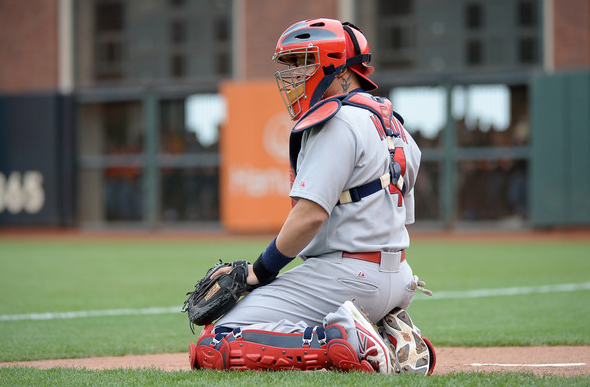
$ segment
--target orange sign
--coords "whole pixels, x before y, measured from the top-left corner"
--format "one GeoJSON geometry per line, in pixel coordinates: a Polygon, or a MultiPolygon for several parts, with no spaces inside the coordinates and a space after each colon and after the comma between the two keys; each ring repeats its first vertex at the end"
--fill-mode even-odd
{"type": "Polygon", "coordinates": [[[288,142],[290,130],[293,125],[274,81],[248,81],[222,83],[221,92],[225,99],[227,108],[226,121],[221,128],[220,137],[221,167],[220,176],[221,220],[225,228],[231,231],[246,232],[256,232],[279,231],[291,207],[291,202],[288,196],[290,188],[288,149],[288,142]]]}

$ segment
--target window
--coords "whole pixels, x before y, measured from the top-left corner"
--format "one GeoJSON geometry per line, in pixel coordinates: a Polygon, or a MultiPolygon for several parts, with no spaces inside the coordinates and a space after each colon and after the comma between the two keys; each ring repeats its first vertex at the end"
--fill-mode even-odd
{"type": "Polygon", "coordinates": [[[185,76],[186,74],[186,58],[182,55],[173,55],[170,60],[171,76],[175,78],[180,78],[185,76]]]}
{"type": "Polygon", "coordinates": [[[380,37],[383,48],[390,50],[392,49],[397,50],[412,48],[415,46],[414,41],[414,31],[413,26],[409,25],[397,25],[392,27],[382,28],[380,32],[380,37]]]}
{"type": "Polygon", "coordinates": [[[120,31],[124,29],[124,18],[123,5],[120,3],[99,3],[96,7],[96,30],[99,32],[107,32],[120,31]]]}
{"type": "Polygon", "coordinates": [[[226,42],[229,41],[230,33],[229,20],[225,17],[221,17],[216,20],[216,21],[214,25],[214,32],[216,41],[222,42],[226,42]]]}
{"type": "Polygon", "coordinates": [[[471,66],[481,64],[483,61],[483,53],[482,42],[478,40],[471,40],[466,43],[467,59],[467,64],[471,66]]]}
{"type": "Polygon", "coordinates": [[[217,74],[223,76],[228,76],[230,73],[230,59],[228,54],[224,52],[219,52],[216,56],[216,66],[215,66],[217,74]]]}
{"type": "Polygon", "coordinates": [[[522,27],[533,27],[537,25],[537,6],[535,2],[531,1],[520,1],[518,4],[518,25],[522,27]]]}
{"type": "Polygon", "coordinates": [[[395,49],[401,49],[406,48],[413,47],[413,36],[411,28],[398,26],[392,28],[392,47],[395,49]]]}
{"type": "Polygon", "coordinates": [[[525,38],[521,38],[518,43],[518,54],[519,62],[524,64],[537,63],[537,42],[535,38],[531,37],[527,37],[525,38]]]}
{"type": "Polygon", "coordinates": [[[107,65],[114,64],[121,62],[123,58],[123,48],[121,42],[117,42],[109,41],[111,42],[98,43],[97,46],[96,57],[98,63],[107,64],[107,65]]]}
{"type": "Polygon", "coordinates": [[[379,32],[378,43],[380,54],[378,59],[381,66],[397,69],[408,68],[413,66],[415,62],[416,51],[415,38],[415,29],[414,24],[410,21],[404,19],[403,23],[396,23],[392,26],[384,27],[380,28],[379,32]]]}
{"type": "Polygon", "coordinates": [[[171,22],[170,29],[170,41],[175,44],[183,43],[187,41],[187,33],[186,24],[184,20],[176,20],[171,22]]]}
{"type": "Polygon", "coordinates": [[[482,8],[481,4],[472,3],[466,5],[465,12],[465,19],[466,25],[468,29],[473,30],[479,29],[483,27],[483,15],[482,8]]]}
{"type": "Polygon", "coordinates": [[[408,15],[412,13],[413,9],[413,0],[381,0],[379,3],[379,11],[380,15],[387,16],[399,16],[408,15]]]}
{"type": "Polygon", "coordinates": [[[95,62],[94,71],[94,76],[96,80],[108,81],[117,80],[124,77],[124,67],[126,43],[124,36],[125,28],[125,10],[122,3],[110,1],[111,2],[97,2],[95,10],[95,37],[93,49],[95,62]]]}

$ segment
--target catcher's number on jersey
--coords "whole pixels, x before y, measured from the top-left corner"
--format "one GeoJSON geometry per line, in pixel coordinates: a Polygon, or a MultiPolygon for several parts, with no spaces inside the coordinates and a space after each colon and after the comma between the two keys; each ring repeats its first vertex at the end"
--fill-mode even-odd
{"type": "MultiPolygon", "coordinates": [[[[395,149],[394,160],[400,165],[401,169],[401,176],[405,178],[406,168],[406,161],[405,152],[403,147],[396,147],[395,149]]],[[[401,207],[403,204],[403,196],[401,190],[394,184],[390,182],[389,188],[390,194],[398,194],[398,207],[401,207]]]]}

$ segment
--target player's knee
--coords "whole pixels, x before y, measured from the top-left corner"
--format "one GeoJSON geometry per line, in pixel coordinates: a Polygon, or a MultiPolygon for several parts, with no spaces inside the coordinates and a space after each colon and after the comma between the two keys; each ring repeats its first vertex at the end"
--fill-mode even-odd
{"type": "MultiPolygon", "coordinates": [[[[209,345],[202,344],[196,346],[196,363],[199,368],[207,369],[224,370],[227,368],[228,352],[223,346],[223,345],[218,349],[209,345]]],[[[228,344],[222,342],[221,343],[226,345],[228,344]]]]}

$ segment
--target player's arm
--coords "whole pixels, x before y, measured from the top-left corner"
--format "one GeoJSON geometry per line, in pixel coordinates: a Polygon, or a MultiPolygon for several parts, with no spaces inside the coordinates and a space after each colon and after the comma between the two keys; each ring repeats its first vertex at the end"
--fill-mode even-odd
{"type": "Polygon", "coordinates": [[[286,256],[296,256],[308,245],[318,232],[329,215],[321,206],[314,202],[306,199],[301,198],[290,212],[283,226],[276,239],[276,245],[278,250],[286,256]]]}
{"type": "MultiPolygon", "coordinates": [[[[321,206],[314,202],[306,199],[301,198],[290,212],[278,235],[269,245],[256,261],[253,265],[249,265],[247,281],[248,285],[256,285],[269,283],[275,278],[279,271],[291,261],[308,245],[318,232],[329,215],[321,206]]],[[[218,270],[211,278],[214,278],[223,273],[231,271],[231,267],[225,267],[218,270]]]]}
{"type": "Polygon", "coordinates": [[[328,217],[328,213],[319,205],[312,201],[306,199],[300,198],[297,203],[290,212],[281,230],[278,235],[269,245],[254,263],[249,273],[247,282],[253,285],[260,284],[264,285],[272,281],[283,267],[289,263],[305,248],[318,232],[328,217]]]}

